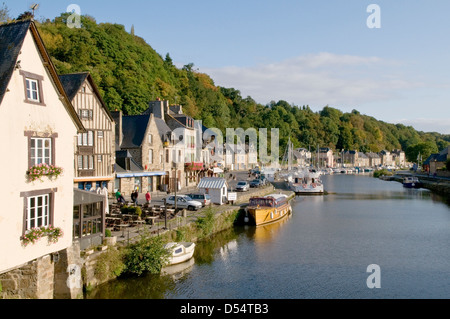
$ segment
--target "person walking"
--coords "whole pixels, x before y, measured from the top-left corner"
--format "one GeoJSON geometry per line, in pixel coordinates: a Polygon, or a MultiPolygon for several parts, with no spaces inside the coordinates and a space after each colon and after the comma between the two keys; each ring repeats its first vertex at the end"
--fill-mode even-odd
{"type": "Polygon", "coordinates": [[[151,195],[149,191],[148,190],[145,196],[147,203],[148,204],[152,203],[151,202],[151,195]]]}

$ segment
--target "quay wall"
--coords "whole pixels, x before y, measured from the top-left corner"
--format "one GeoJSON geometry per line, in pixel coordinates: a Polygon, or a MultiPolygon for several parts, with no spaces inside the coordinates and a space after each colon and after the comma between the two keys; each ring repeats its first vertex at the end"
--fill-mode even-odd
{"type": "MultiPolygon", "coordinates": [[[[437,193],[444,195],[450,195],[450,180],[443,179],[425,176],[418,176],[416,175],[422,183],[424,188],[437,193]]],[[[414,176],[411,174],[404,174],[400,175],[396,175],[392,176],[392,180],[402,183],[403,181],[403,177],[408,176],[414,176]]]]}

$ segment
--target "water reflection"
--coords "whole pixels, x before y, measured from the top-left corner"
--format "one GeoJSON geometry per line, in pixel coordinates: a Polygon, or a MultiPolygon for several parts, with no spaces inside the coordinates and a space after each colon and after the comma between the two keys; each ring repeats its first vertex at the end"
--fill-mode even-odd
{"type": "Polygon", "coordinates": [[[284,227],[289,222],[292,217],[292,213],[290,215],[276,223],[254,227],[248,227],[247,233],[247,237],[253,239],[256,244],[273,241],[277,235],[279,235],[284,227]]]}

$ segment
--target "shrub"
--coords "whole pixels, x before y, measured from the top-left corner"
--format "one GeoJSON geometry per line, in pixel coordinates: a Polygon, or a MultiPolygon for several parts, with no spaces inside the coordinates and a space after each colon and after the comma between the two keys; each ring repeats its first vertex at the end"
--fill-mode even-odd
{"type": "Polygon", "coordinates": [[[144,233],[139,241],[128,246],[125,255],[124,263],[126,268],[126,272],[132,274],[139,276],[145,273],[158,274],[161,272],[162,267],[167,264],[170,253],[167,249],[164,248],[164,243],[160,237],[151,237],[144,233]]]}
{"type": "Polygon", "coordinates": [[[105,231],[105,237],[108,237],[106,238],[111,237],[112,237],[112,233],[111,230],[107,229],[105,231]]]}
{"type": "Polygon", "coordinates": [[[108,278],[112,278],[117,277],[124,271],[125,265],[123,260],[124,256],[122,250],[111,249],[111,250],[101,254],[98,259],[95,267],[94,272],[95,276],[99,278],[100,280],[104,280],[108,278]]]}
{"type": "Polygon", "coordinates": [[[205,217],[200,217],[196,220],[196,224],[197,228],[200,232],[200,238],[204,238],[209,236],[212,233],[214,225],[215,217],[213,210],[210,208],[206,211],[205,217]]]}

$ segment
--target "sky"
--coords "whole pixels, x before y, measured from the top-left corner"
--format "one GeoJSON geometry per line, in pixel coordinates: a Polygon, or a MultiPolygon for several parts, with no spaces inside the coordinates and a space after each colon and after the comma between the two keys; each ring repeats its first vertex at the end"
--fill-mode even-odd
{"type": "Polygon", "coordinates": [[[344,0],[230,0],[226,1],[208,0],[120,1],[86,0],[0,0],[6,4],[12,17],[16,17],[35,3],[40,4],[35,14],[36,19],[51,19],[67,11],[71,4],[79,5],[81,15],[92,15],[98,23],[105,22],[122,24],[129,32],[133,24],[136,35],[140,36],[163,57],[168,53],[178,67],[193,63],[194,68],[211,76],[216,85],[238,89],[244,97],[250,96],[261,105],[280,100],[299,106],[308,105],[315,111],[320,111],[326,105],[348,112],[355,110],[389,123],[401,123],[422,131],[450,134],[450,2],[446,0],[344,0]]]}

